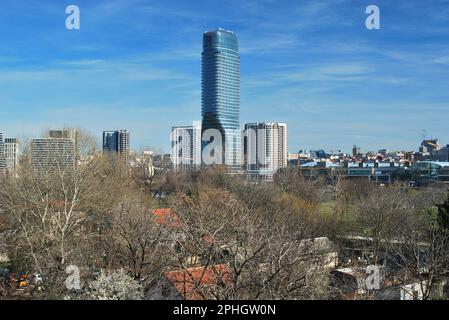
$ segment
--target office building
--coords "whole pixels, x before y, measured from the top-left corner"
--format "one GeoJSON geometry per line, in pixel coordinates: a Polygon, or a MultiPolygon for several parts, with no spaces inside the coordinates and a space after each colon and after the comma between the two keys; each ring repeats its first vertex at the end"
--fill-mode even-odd
{"type": "Polygon", "coordinates": [[[201,164],[201,126],[199,125],[187,126],[177,126],[172,128],[172,136],[171,140],[172,144],[172,148],[171,159],[175,170],[195,170],[199,168],[201,164]]]}
{"type": "Polygon", "coordinates": [[[103,131],[103,152],[111,154],[116,154],[121,161],[125,164],[128,164],[129,159],[130,145],[130,136],[129,131],[125,130],[118,130],[114,131],[103,131]]]}
{"type": "Polygon", "coordinates": [[[266,122],[268,123],[249,123],[245,125],[244,138],[244,162],[247,175],[252,180],[272,180],[274,175],[279,169],[287,167],[287,125],[283,123],[266,122]]]}
{"type": "Polygon", "coordinates": [[[37,139],[33,139],[31,143],[31,163],[33,170],[40,173],[57,172],[63,172],[72,168],[75,166],[75,144],[72,139],[60,138],[39,138],[37,139]]]}
{"type": "MultiPolygon", "coordinates": [[[[240,112],[240,57],[238,49],[238,37],[232,32],[221,29],[214,31],[205,32],[203,38],[202,67],[202,138],[206,138],[205,132],[212,132],[208,129],[216,129],[221,135],[221,146],[219,164],[225,164],[232,169],[241,170],[241,136],[239,112],[240,112]]],[[[203,150],[209,143],[203,141],[202,145],[203,150]]],[[[208,163],[206,159],[202,159],[203,164],[208,163]]],[[[205,152],[202,156],[208,156],[205,152]]]]}

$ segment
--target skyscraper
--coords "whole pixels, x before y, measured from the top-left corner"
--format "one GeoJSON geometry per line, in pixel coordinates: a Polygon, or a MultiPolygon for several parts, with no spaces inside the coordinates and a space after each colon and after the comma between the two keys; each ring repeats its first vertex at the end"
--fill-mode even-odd
{"type": "MultiPolygon", "coordinates": [[[[202,67],[202,137],[205,139],[204,133],[209,129],[216,129],[221,133],[222,145],[220,164],[225,164],[236,169],[240,169],[241,163],[241,136],[239,115],[240,101],[240,56],[238,50],[238,37],[232,32],[221,29],[214,31],[205,32],[203,38],[202,67]]],[[[209,142],[203,142],[203,149],[209,142]]]]}
{"type": "Polygon", "coordinates": [[[116,153],[120,160],[125,164],[127,164],[129,159],[130,143],[130,133],[126,130],[118,130],[114,131],[103,131],[103,152],[112,153],[116,153]]]}
{"type": "Polygon", "coordinates": [[[353,158],[354,157],[359,157],[357,156],[361,155],[361,148],[355,145],[354,144],[352,151],[353,158]]]}
{"type": "Polygon", "coordinates": [[[175,170],[197,170],[201,164],[201,127],[198,123],[192,126],[177,126],[172,128],[172,150],[171,159],[175,170]]]}
{"type": "Polygon", "coordinates": [[[270,122],[266,123],[249,123],[245,125],[244,140],[244,162],[247,173],[251,179],[272,180],[274,175],[279,169],[287,166],[287,124],[283,123],[277,123],[270,122]]]}
{"type": "Polygon", "coordinates": [[[4,133],[0,132],[0,175],[2,175],[6,173],[6,165],[5,150],[5,146],[3,138],[3,134],[4,133]]]}

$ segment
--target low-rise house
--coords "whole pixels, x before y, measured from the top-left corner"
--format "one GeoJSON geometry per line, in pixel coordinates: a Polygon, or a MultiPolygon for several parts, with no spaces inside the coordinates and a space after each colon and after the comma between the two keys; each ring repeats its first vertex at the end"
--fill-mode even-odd
{"type": "MultiPolygon", "coordinates": [[[[427,280],[420,281],[416,279],[406,277],[403,273],[391,273],[392,269],[379,265],[378,274],[374,275],[367,267],[352,267],[336,269],[331,271],[331,291],[333,299],[351,300],[362,299],[389,300],[423,300],[427,290],[427,280]]],[[[437,284],[430,294],[430,297],[441,297],[445,288],[445,282],[437,284]]]]}
{"type": "Polygon", "coordinates": [[[425,282],[421,284],[420,282],[416,282],[410,281],[412,282],[407,282],[400,284],[394,285],[390,287],[386,287],[381,289],[378,295],[378,299],[387,300],[422,300],[424,296],[424,292],[425,292],[427,288],[425,282]]]}
{"type": "Polygon", "coordinates": [[[147,295],[149,299],[161,300],[209,300],[222,299],[226,297],[226,292],[232,289],[233,283],[229,268],[225,263],[219,265],[205,266],[173,270],[165,273],[163,278],[158,285],[149,291],[147,295]]]}

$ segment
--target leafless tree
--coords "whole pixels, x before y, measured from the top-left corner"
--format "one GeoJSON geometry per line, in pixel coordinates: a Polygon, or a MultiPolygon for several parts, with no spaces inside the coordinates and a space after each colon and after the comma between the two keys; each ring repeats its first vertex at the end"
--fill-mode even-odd
{"type": "MultiPolygon", "coordinates": [[[[108,214],[121,197],[121,188],[126,188],[126,171],[99,154],[84,162],[68,164],[63,161],[69,156],[58,149],[47,155],[46,164],[38,169],[32,164],[30,153],[24,153],[17,178],[9,178],[0,185],[0,208],[7,222],[9,230],[9,241],[13,249],[10,255],[15,269],[30,272],[41,272],[48,280],[48,284],[53,283],[60,289],[65,283],[58,278],[64,277],[65,267],[70,264],[91,267],[98,263],[99,257],[94,251],[104,239],[101,230],[108,222],[108,214]]],[[[32,151],[29,147],[26,151],[32,151]]]]}
{"type": "Polygon", "coordinates": [[[304,225],[298,212],[279,202],[279,206],[266,211],[259,207],[255,211],[258,201],[253,200],[249,206],[231,191],[205,185],[196,196],[177,194],[173,201],[173,208],[185,225],[177,243],[170,255],[178,257],[172,268],[184,270],[188,274],[189,268],[196,265],[205,267],[226,264],[229,268],[232,281],[226,281],[225,275],[217,272],[221,285],[213,288],[213,292],[202,292],[201,279],[193,279],[196,289],[203,293],[205,297],[212,295],[218,299],[282,299],[324,297],[327,286],[326,274],[322,263],[317,262],[325,257],[312,248],[312,242],[307,240],[314,233],[304,225]]]}
{"type": "Polygon", "coordinates": [[[441,289],[447,282],[449,274],[449,232],[438,220],[435,208],[429,207],[428,204],[423,209],[420,205],[413,211],[409,211],[409,217],[403,220],[400,227],[395,230],[395,241],[391,241],[388,247],[390,254],[394,256],[396,267],[400,270],[403,281],[410,283],[418,283],[420,290],[422,299],[426,300],[435,296],[442,297],[443,293],[441,289]]]}
{"type": "Polygon", "coordinates": [[[379,187],[373,187],[371,192],[361,199],[355,202],[356,206],[356,215],[361,234],[372,239],[372,244],[371,248],[372,254],[368,262],[375,265],[379,264],[386,254],[385,245],[396,239],[396,233],[410,217],[414,209],[414,204],[411,196],[406,189],[399,185],[394,185],[387,188],[379,187]]]}
{"type": "Polygon", "coordinates": [[[171,231],[163,226],[152,213],[153,208],[152,203],[152,199],[136,191],[129,193],[122,203],[119,204],[113,211],[114,218],[112,226],[110,230],[110,236],[115,242],[115,255],[121,266],[129,270],[135,279],[142,280],[146,286],[150,286],[157,282],[161,276],[167,259],[167,254],[166,243],[171,231]]]}

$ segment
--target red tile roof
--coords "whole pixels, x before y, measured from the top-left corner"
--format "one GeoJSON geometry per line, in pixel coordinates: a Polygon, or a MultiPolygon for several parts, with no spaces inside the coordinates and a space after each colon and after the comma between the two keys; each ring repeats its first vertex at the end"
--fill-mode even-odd
{"type": "Polygon", "coordinates": [[[169,208],[161,208],[153,210],[153,214],[155,218],[156,223],[167,226],[173,228],[179,229],[183,229],[185,226],[184,224],[178,216],[169,208]]]}
{"type": "Polygon", "coordinates": [[[228,286],[232,285],[232,281],[229,268],[226,264],[217,265],[206,267],[201,267],[189,268],[185,270],[177,270],[165,273],[165,277],[170,281],[182,297],[186,300],[203,300],[209,298],[207,292],[218,286],[228,286]]]}

